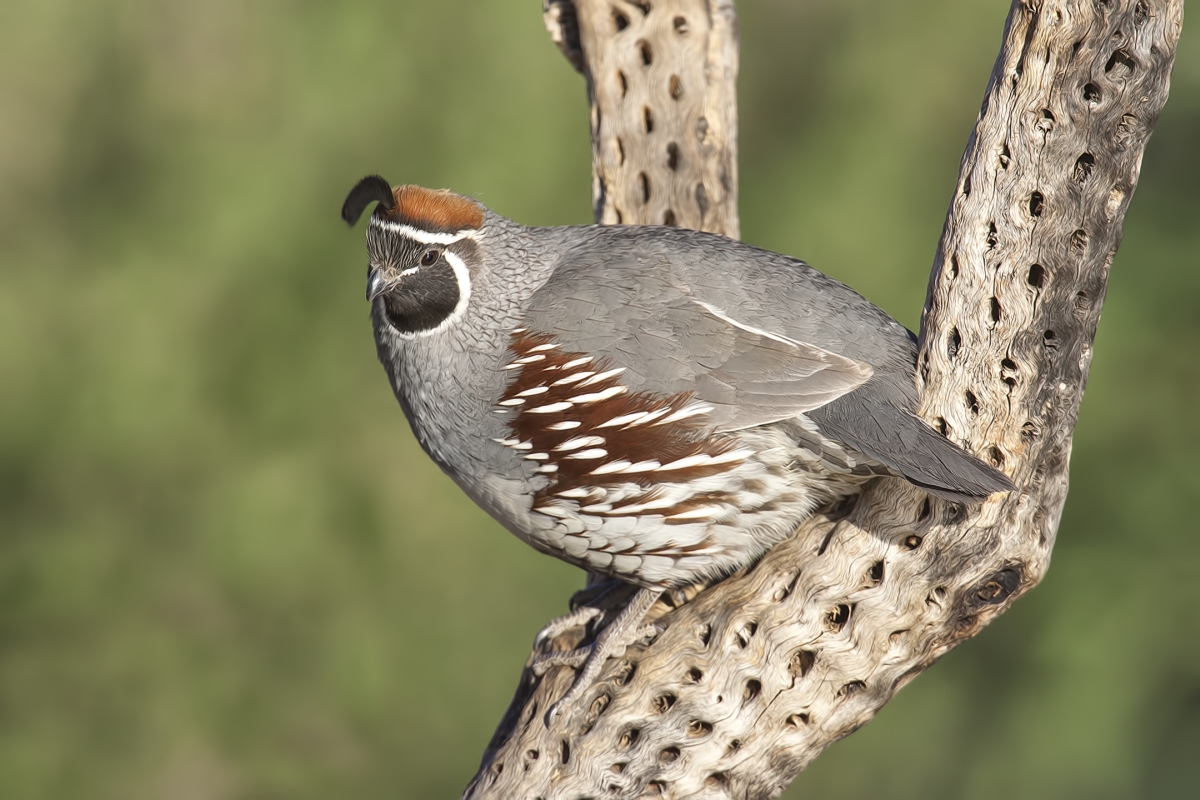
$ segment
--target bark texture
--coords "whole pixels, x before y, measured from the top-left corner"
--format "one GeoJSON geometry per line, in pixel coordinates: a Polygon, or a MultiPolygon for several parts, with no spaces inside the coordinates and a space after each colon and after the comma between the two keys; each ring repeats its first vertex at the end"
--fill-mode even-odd
{"type": "MultiPolygon", "coordinates": [[[[925,419],[1010,474],[1020,489],[970,509],[933,499],[899,480],[876,480],[854,506],[812,518],[753,567],[699,592],[677,609],[659,608],[664,633],[609,663],[579,705],[548,723],[544,712],[570,685],[574,672],[563,667],[538,679],[527,669],[465,798],[773,797],[826,747],[866,723],[900,688],[953,646],[976,633],[1045,575],[1066,493],[1071,436],[1087,374],[1107,278],[1148,137],[1165,102],[1183,7],[1182,0],[1014,1],[980,115],[966,149],[943,235],[936,254],[923,322],[919,382],[925,419]]],[[[546,16],[552,31],[574,12],[579,34],[559,38],[583,67],[593,100],[598,219],[662,223],[651,215],[672,207],[680,224],[693,224],[672,201],[637,201],[639,175],[660,159],[663,141],[697,144],[695,173],[732,208],[735,186],[732,111],[722,117],[718,140],[655,139],[656,132],[678,131],[655,104],[656,130],[638,137],[629,133],[640,36],[659,54],[679,35],[669,21],[686,7],[690,35],[710,37],[687,52],[708,64],[721,30],[733,35],[732,7],[689,0],[551,2],[546,16]],[[628,70],[629,91],[601,90],[618,69],[628,70]],[[621,137],[624,154],[613,157],[613,136],[621,137]]],[[[695,225],[735,234],[736,216],[724,209],[717,228],[711,203],[695,225]]],[[[585,636],[578,631],[554,644],[568,647],[585,636]]],[[[728,65],[708,77],[730,79],[736,70],[728,65]]]]}
{"type": "Polygon", "coordinates": [[[593,204],[597,223],[675,225],[738,237],[736,150],[736,80],[738,65],[737,32],[733,0],[676,0],[652,3],[647,0],[544,0],[544,18],[553,41],[587,80],[593,149],[593,204]]]}

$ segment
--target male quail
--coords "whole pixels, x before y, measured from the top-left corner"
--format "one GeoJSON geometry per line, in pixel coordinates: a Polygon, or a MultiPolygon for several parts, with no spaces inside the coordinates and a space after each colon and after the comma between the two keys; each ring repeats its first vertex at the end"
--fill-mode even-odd
{"type": "Polygon", "coordinates": [[[621,653],[661,592],[727,574],[757,559],[818,507],[851,493],[875,475],[896,475],[939,497],[968,504],[1014,487],[1005,475],[954,445],[915,416],[915,337],[855,291],[799,261],[719,236],[671,227],[605,226],[523,227],[462,196],[408,185],[393,189],[380,176],[368,176],[351,189],[341,213],[352,226],[370,203],[378,203],[367,227],[369,263],[367,288],[378,355],[421,447],[469,496],[515,535],[540,551],[642,588],[623,613],[603,630],[592,647],[557,660],[583,666],[570,697],[592,681],[606,657],[621,653]]]}

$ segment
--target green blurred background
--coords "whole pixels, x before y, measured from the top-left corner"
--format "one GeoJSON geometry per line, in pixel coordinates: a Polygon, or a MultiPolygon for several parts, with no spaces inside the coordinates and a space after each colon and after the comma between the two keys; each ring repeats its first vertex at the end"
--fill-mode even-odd
{"type": "MultiPolygon", "coordinates": [[[[544,34],[537,0],[392,2],[5,0],[0,4],[0,798],[417,798],[458,796],[506,704],[533,635],[581,583],[581,573],[524,547],[468,503],[417,449],[374,356],[363,291],[363,231],[348,232],[336,214],[346,191],[363,173],[458,190],[528,224],[588,223],[590,155],[584,87],[544,34]]],[[[1189,30],[1181,42],[1170,101],[1150,144],[1114,271],[1074,450],[1072,488],[1050,577],[1014,609],[905,690],[872,724],[825,754],[788,792],[791,798],[1200,798],[1200,469],[1196,462],[1200,384],[1200,40],[1189,30]]],[[[1005,0],[760,0],[741,3],[741,216],[746,240],[809,259],[915,326],[955,172],[999,44],[1005,0]]]]}

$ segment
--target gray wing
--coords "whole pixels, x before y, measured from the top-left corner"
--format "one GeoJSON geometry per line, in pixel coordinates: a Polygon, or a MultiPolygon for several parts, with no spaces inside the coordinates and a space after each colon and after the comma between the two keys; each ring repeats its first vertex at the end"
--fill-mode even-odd
{"type": "Polygon", "coordinates": [[[688,391],[715,408],[709,417],[719,431],[737,430],[793,417],[825,405],[863,385],[872,376],[872,368],[865,363],[736,319],[714,304],[697,300],[669,273],[633,259],[617,259],[610,262],[577,263],[561,266],[550,280],[534,294],[524,323],[531,332],[553,334],[564,350],[605,357],[616,367],[623,367],[622,382],[631,389],[669,395],[688,391]]]}

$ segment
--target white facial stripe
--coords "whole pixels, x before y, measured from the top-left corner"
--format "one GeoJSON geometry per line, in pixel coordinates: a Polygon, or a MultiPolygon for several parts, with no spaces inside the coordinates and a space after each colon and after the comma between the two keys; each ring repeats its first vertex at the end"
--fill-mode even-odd
{"type": "Polygon", "coordinates": [[[410,225],[392,222],[376,217],[372,217],[369,224],[414,240],[424,244],[433,244],[448,245],[466,239],[473,239],[478,231],[474,229],[466,230],[453,233],[437,233],[421,230],[410,225]]]}
{"type": "Polygon", "coordinates": [[[449,251],[443,251],[442,255],[453,270],[456,279],[459,292],[459,298],[452,312],[436,326],[429,329],[412,332],[406,332],[393,328],[394,333],[402,338],[413,339],[440,333],[458,321],[465,312],[471,296],[471,281],[469,272],[463,260],[457,255],[449,251]]]}

